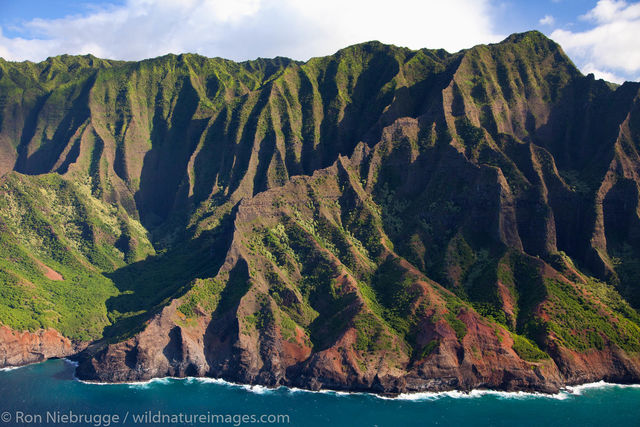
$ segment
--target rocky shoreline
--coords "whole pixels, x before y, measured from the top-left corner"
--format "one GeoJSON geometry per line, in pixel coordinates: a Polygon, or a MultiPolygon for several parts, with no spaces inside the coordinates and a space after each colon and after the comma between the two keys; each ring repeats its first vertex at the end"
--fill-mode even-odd
{"type": "MultiPolygon", "coordinates": [[[[356,395],[360,394],[371,395],[383,399],[400,399],[413,400],[422,396],[430,396],[454,394],[458,396],[479,396],[487,394],[520,395],[526,395],[553,398],[559,398],[572,394],[580,394],[582,389],[593,388],[616,387],[629,387],[633,388],[640,387],[640,382],[609,382],[602,380],[595,382],[581,383],[564,386],[554,393],[529,390],[514,390],[510,391],[484,388],[476,388],[469,390],[449,389],[438,391],[424,391],[401,393],[379,392],[368,390],[337,389],[323,388],[316,390],[286,385],[270,386],[259,384],[250,384],[232,381],[221,378],[203,377],[176,377],[170,376],[153,378],[148,380],[140,381],[112,382],[101,382],[81,379],[74,375],[74,379],[85,384],[92,385],[144,385],[169,379],[174,380],[190,380],[208,382],[242,388],[249,391],[254,391],[260,394],[266,391],[275,391],[281,388],[285,388],[292,392],[323,393],[334,393],[340,395],[356,395]]],[[[70,358],[63,359],[77,368],[78,363],[70,358]]]]}
{"type": "MultiPolygon", "coordinates": [[[[314,389],[283,384],[273,386],[262,384],[249,384],[230,380],[223,378],[201,377],[177,377],[173,376],[155,377],[147,380],[135,381],[109,382],[94,381],[80,378],[74,374],[74,379],[86,384],[104,385],[131,384],[145,384],[166,379],[184,380],[189,379],[204,381],[212,381],[243,388],[251,391],[257,386],[263,389],[274,390],[283,387],[294,391],[315,393],[364,394],[368,394],[385,399],[404,399],[413,400],[424,394],[433,395],[455,393],[468,396],[490,394],[503,394],[528,395],[542,397],[559,398],[566,394],[580,393],[580,389],[596,387],[640,387],[640,381],[618,381],[620,382],[602,380],[594,382],[580,382],[573,384],[566,384],[556,391],[524,390],[508,390],[485,388],[475,388],[468,390],[463,390],[456,388],[442,388],[433,390],[429,389],[421,391],[393,392],[382,392],[369,389],[334,389],[328,388],[314,389]]],[[[46,361],[46,360],[23,364],[0,367],[0,371],[16,369],[46,361]]],[[[71,364],[77,369],[78,365],[77,358],[78,354],[62,357],[66,362],[71,364]]],[[[52,357],[53,360],[59,357],[52,357]]]]}
{"type": "MultiPolygon", "coordinates": [[[[261,350],[243,347],[243,334],[236,335],[236,343],[227,337],[226,352],[219,335],[225,331],[224,323],[217,332],[211,331],[211,319],[201,318],[198,324],[187,327],[175,324],[176,301],[151,320],[144,331],[130,339],[116,344],[94,343],[73,343],[55,331],[18,332],[0,326],[0,367],[19,366],[55,358],[66,358],[77,362],[76,377],[82,381],[105,383],[138,382],[167,377],[183,378],[188,377],[217,378],[233,383],[277,387],[283,386],[313,391],[328,390],[348,392],[365,392],[391,396],[408,393],[486,390],[556,394],[567,387],[603,381],[622,384],[640,383],[640,360],[615,350],[570,354],[562,348],[549,359],[536,363],[527,363],[508,356],[505,348],[495,348],[495,353],[479,360],[453,339],[443,341],[440,347],[423,363],[394,370],[381,364],[376,372],[371,369],[361,371],[349,362],[349,354],[343,354],[341,359],[337,358],[340,339],[334,348],[313,354],[300,361],[286,351],[291,349],[274,336],[268,353],[265,344],[261,350]]],[[[475,338],[469,334],[468,342],[475,338]]]]}
{"type": "Polygon", "coordinates": [[[75,343],[63,336],[57,331],[52,329],[40,330],[33,332],[24,331],[20,332],[16,331],[0,324],[0,368],[22,366],[35,363],[42,362],[48,359],[66,357],[74,355],[86,348],[86,343],[75,343]]]}

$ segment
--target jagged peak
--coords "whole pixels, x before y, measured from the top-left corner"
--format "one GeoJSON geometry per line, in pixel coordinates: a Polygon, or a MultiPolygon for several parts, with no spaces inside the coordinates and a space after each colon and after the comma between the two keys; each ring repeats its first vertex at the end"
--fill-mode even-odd
{"type": "Polygon", "coordinates": [[[566,54],[560,45],[540,31],[535,30],[522,33],[515,33],[509,36],[498,44],[504,46],[512,45],[532,48],[538,54],[554,54],[557,62],[562,62],[571,69],[573,69],[576,73],[581,75],[581,73],[570,58],[566,54]]]}
{"type": "Polygon", "coordinates": [[[567,79],[584,76],[573,62],[565,53],[560,45],[539,31],[534,30],[522,33],[514,33],[497,43],[487,44],[481,44],[460,52],[466,60],[483,57],[487,53],[492,56],[494,61],[503,63],[524,64],[529,68],[539,68],[543,74],[551,73],[556,74],[565,74],[567,79]]]}
{"type": "Polygon", "coordinates": [[[555,44],[555,42],[551,39],[541,32],[537,30],[531,30],[526,32],[514,33],[506,37],[500,44],[510,43],[534,42],[539,43],[541,42],[548,43],[550,42],[555,44]]]}

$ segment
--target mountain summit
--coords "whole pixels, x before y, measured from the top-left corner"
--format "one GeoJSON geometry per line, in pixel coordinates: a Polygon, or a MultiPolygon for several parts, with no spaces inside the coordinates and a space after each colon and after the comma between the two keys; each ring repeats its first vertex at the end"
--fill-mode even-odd
{"type": "Polygon", "coordinates": [[[0,366],[18,365],[53,357],[75,355],[79,378],[98,381],[131,381],[163,376],[208,376],[255,384],[388,392],[485,388],[554,392],[566,385],[595,381],[640,382],[640,83],[617,86],[580,73],[557,44],[536,31],[451,54],[443,50],[412,50],[371,42],[345,48],[334,55],[302,63],[284,58],[237,62],[188,54],[170,55],[139,62],[108,61],[89,56],[59,56],[37,64],[0,61],[0,324],[0,366]]]}

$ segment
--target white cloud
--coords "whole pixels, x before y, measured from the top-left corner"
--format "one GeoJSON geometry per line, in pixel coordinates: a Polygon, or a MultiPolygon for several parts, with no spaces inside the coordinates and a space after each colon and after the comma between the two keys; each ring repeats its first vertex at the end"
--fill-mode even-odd
{"type": "Polygon", "coordinates": [[[124,5],[94,9],[87,13],[53,20],[37,19],[22,24],[22,37],[4,37],[0,29],[0,56],[12,60],[39,60],[62,53],[81,54],[91,53],[97,56],[118,59],[139,59],[171,53],[194,52],[209,56],[219,56],[238,60],[281,55],[301,59],[332,53],[338,49],[359,42],[374,40],[415,48],[428,47],[455,51],[475,44],[497,41],[502,37],[494,33],[490,17],[490,0],[395,0],[391,8],[387,0],[128,0],[124,5]]]}
{"type": "Polygon", "coordinates": [[[601,23],[608,23],[624,19],[627,20],[632,20],[640,18],[640,4],[629,5],[623,0],[599,0],[596,7],[581,17],[582,19],[595,21],[601,23]]]}
{"type": "Polygon", "coordinates": [[[539,22],[541,25],[545,25],[552,26],[555,22],[555,18],[551,15],[545,15],[544,17],[539,20],[539,22]]]}
{"type": "Polygon", "coordinates": [[[581,32],[575,32],[560,29],[553,32],[550,36],[564,47],[566,51],[578,64],[584,72],[598,72],[602,76],[607,75],[611,78],[622,80],[637,76],[640,71],[640,44],[637,39],[640,34],[640,3],[630,4],[624,1],[610,0],[599,0],[596,7],[582,17],[585,20],[592,22],[595,26],[591,29],[581,32]],[[593,71],[586,71],[588,67],[593,71]]]}
{"type": "Polygon", "coordinates": [[[581,71],[585,74],[594,74],[595,79],[603,79],[607,81],[616,83],[621,84],[627,79],[619,75],[612,72],[599,69],[592,63],[588,63],[581,67],[581,71]]]}

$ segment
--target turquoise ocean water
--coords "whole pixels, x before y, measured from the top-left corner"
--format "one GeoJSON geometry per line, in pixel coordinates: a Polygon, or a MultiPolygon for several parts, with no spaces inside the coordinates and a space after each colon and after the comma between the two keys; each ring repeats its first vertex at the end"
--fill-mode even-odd
{"type": "Polygon", "coordinates": [[[257,424],[303,426],[458,426],[490,425],[495,426],[640,426],[640,387],[597,384],[575,388],[555,396],[491,392],[422,394],[389,399],[366,394],[350,394],[330,392],[310,392],[280,388],[275,390],[229,384],[219,380],[183,379],[159,379],[147,383],[110,385],[88,384],[73,379],[74,365],[62,360],[53,360],[16,369],[0,371],[0,426],[29,425],[251,425],[257,424]]]}

